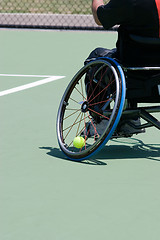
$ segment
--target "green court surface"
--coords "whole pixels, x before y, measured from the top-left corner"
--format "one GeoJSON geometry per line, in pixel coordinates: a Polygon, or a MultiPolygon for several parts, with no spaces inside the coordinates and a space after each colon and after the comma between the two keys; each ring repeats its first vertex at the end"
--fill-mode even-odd
{"type": "Polygon", "coordinates": [[[59,149],[56,136],[56,116],[60,100],[67,85],[73,76],[83,65],[83,61],[93,49],[99,46],[111,48],[115,46],[117,36],[116,32],[85,32],[12,30],[2,29],[0,33],[0,109],[1,116],[0,131],[1,138],[0,145],[0,240],[105,240],[159,240],[160,231],[160,132],[154,128],[148,129],[145,134],[136,135],[132,138],[109,141],[102,151],[88,160],[79,163],[67,160],[59,149]],[[52,76],[66,76],[58,79],[52,76]]]}

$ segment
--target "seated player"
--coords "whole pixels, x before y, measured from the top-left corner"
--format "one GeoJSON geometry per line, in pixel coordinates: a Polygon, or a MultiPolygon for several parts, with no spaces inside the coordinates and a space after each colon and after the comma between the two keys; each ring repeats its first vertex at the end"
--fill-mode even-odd
{"type": "MultiPolygon", "coordinates": [[[[126,65],[130,63],[132,64],[137,62],[137,58],[142,60],[140,60],[143,66],[143,55],[139,58],[137,50],[136,45],[131,43],[130,38],[130,34],[136,35],[144,37],[159,38],[160,36],[160,0],[111,0],[106,4],[104,4],[103,0],[92,0],[92,11],[95,22],[99,25],[101,25],[107,30],[111,28],[116,25],[118,25],[118,39],[116,44],[116,48],[112,49],[97,48],[93,51],[90,54],[86,61],[86,63],[92,59],[105,56],[115,58],[119,60],[122,64],[126,65]],[[134,57],[130,55],[130,50],[136,53],[134,57]]],[[[120,131],[126,135],[143,132],[143,129],[136,129],[131,126],[132,123],[137,126],[141,124],[139,118],[130,120],[121,127],[120,131]]],[[[102,120],[102,121],[96,124],[96,129],[100,136],[102,134],[107,122],[106,120],[102,120]]],[[[88,130],[90,127],[90,136],[94,134],[94,129],[91,123],[88,127],[88,130]]]]}

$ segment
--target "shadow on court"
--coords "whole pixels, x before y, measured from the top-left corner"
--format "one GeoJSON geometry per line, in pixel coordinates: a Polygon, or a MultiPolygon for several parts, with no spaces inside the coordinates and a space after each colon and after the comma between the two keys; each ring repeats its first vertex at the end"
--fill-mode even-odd
{"type": "Polygon", "coordinates": [[[48,153],[47,151],[47,155],[58,158],[62,160],[72,161],[72,162],[84,164],[97,165],[107,165],[107,164],[103,162],[96,159],[96,157],[94,158],[88,159],[90,160],[81,161],[77,161],[69,160],[62,152],[59,148],[45,147],[40,147],[40,149],[50,150],[49,151],[48,153]]]}
{"type": "Polygon", "coordinates": [[[143,158],[151,160],[160,161],[160,144],[147,144],[142,143],[135,145],[131,146],[127,145],[117,145],[105,146],[103,150],[100,153],[100,159],[112,159],[110,160],[117,159],[138,159],[143,158]]]}
{"type": "MultiPolygon", "coordinates": [[[[128,142],[125,145],[124,141],[116,140],[112,140],[112,143],[117,143],[117,141],[119,145],[113,144],[108,146],[104,146],[102,150],[90,159],[86,161],[79,162],[79,163],[95,165],[106,165],[106,163],[101,161],[102,160],[126,159],[136,159],[143,158],[151,160],[160,161],[160,144],[147,144],[143,143],[143,141],[136,139],[132,138],[130,142],[126,140],[124,140],[128,142]]],[[[68,160],[59,148],[45,147],[40,147],[40,149],[49,150],[47,154],[53,157],[59,158],[63,160],[68,160]]]]}

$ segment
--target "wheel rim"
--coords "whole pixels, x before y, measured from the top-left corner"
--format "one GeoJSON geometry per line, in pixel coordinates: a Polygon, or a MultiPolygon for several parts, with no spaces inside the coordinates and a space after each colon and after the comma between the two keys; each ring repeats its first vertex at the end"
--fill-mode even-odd
{"type": "MultiPolygon", "coordinates": [[[[83,159],[87,156],[91,155],[103,142],[113,126],[114,122],[114,119],[118,113],[117,112],[118,105],[121,97],[121,93],[119,83],[119,77],[115,68],[112,64],[103,60],[97,60],[88,64],[79,71],[72,80],[65,92],[60,104],[57,121],[57,132],[59,144],[62,150],[69,158],[74,159],[83,159]],[[105,88],[101,89],[101,95],[106,95],[109,88],[113,89],[111,94],[108,97],[107,95],[105,100],[101,101],[98,100],[98,94],[92,94],[87,98],[85,82],[85,78],[86,74],[92,67],[97,65],[104,69],[110,69],[112,76],[109,81],[105,88]],[[96,129],[94,136],[88,138],[86,130],[84,138],[85,140],[85,144],[83,148],[75,148],[73,145],[73,141],[74,137],[79,136],[86,128],[88,122],[91,122],[92,127],[94,128],[93,115],[97,115],[101,119],[107,119],[108,123],[104,130],[103,134],[100,137],[96,129]],[[110,109],[111,110],[99,112],[92,107],[100,104],[102,107],[108,103],[109,101],[110,109]]],[[[92,89],[92,93],[96,90],[92,89]]],[[[101,76],[100,82],[103,78],[101,76]]]]}

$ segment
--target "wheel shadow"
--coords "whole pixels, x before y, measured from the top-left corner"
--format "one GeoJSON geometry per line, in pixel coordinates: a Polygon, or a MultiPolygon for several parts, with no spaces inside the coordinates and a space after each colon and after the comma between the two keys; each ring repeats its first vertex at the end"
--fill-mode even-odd
{"type": "Polygon", "coordinates": [[[129,160],[130,159],[138,159],[143,158],[156,161],[160,161],[160,144],[146,144],[142,141],[138,139],[134,138],[130,138],[129,141],[125,139],[128,142],[124,142],[124,140],[111,140],[112,145],[108,145],[104,146],[102,150],[96,154],[94,155],[89,159],[82,161],[77,161],[69,160],[62,152],[59,148],[45,147],[40,147],[40,149],[48,150],[47,151],[47,155],[58,158],[62,160],[72,161],[72,162],[84,164],[97,165],[107,165],[106,160],[125,159],[129,160]]]}
{"type": "Polygon", "coordinates": [[[128,141],[125,145],[123,141],[112,140],[112,144],[108,146],[106,145],[99,154],[99,159],[105,159],[109,160],[120,159],[142,159],[140,158],[158,161],[160,161],[160,144],[146,144],[142,141],[138,139],[133,138],[129,139],[134,141],[134,144],[131,140],[131,142],[129,145],[128,141]],[[118,145],[114,145],[113,143],[118,143],[116,142],[120,143],[118,145]]]}
{"type": "Polygon", "coordinates": [[[97,160],[97,158],[92,158],[87,160],[79,161],[71,160],[67,158],[59,148],[45,147],[40,147],[40,149],[43,149],[49,151],[46,154],[53,157],[58,158],[62,160],[70,161],[76,163],[84,164],[95,165],[107,165],[107,163],[97,160]]]}

